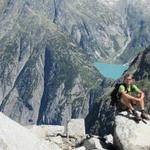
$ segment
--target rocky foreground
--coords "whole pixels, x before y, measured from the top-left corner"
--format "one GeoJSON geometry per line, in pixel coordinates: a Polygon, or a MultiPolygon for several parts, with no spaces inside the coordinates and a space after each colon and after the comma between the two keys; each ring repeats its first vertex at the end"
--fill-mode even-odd
{"type": "MultiPolygon", "coordinates": [[[[85,129],[84,120],[82,119],[71,119],[68,123],[68,127],[53,125],[46,125],[36,126],[38,125],[28,126],[24,127],[19,124],[16,122],[10,119],[6,116],[4,114],[0,113],[0,123],[1,121],[0,128],[0,150],[95,150],[103,150],[103,146],[100,143],[102,142],[98,136],[94,136],[86,135],[85,133],[85,129]]],[[[112,135],[108,136],[106,141],[111,140],[112,143],[112,135]]],[[[105,149],[106,147],[107,143],[106,145],[105,143],[105,149]]]]}
{"type": "Polygon", "coordinates": [[[149,150],[150,148],[150,121],[145,120],[141,120],[139,123],[134,120],[133,116],[132,116],[126,112],[122,112],[122,113],[117,116],[116,115],[115,123],[114,140],[114,144],[119,148],[117,149],[124,150],[149,150]]]}
{"type": "Polygon", "coordinates": [[[150,121],[145,120],[138,123],[134,121],[133,116],[127,114],[127,112],[124,112],[116,116],[115,122],[114,133],[114,139],[112,135],[108,135],[102,138],[98,136],[90,135],[85,134],[84,119],[71,119],[68,123],[67,128],[63,126],[48,125],[44,125],[38,126],[36,125],[24,127],[0,113],[0,150],[106,150],[104,149],[113,150],[150,150],[150,121]]]}

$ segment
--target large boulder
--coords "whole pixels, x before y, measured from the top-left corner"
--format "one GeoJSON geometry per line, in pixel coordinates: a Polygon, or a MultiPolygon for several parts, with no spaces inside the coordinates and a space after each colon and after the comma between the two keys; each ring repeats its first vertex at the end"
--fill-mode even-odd
{"type": "Polygon", "coordinates": [[[68,132],[69,136],[71,136],[77,138],[82,137],[80,138],[85,137],[85,124],[84,119],[71,119],[68,124],[68,132]]]}
{"type": "Polygon", "coordinates": [[[86,149],[87,150],[104,150],[101,144],[99,139],[95,137],[93,137],[84,141],[84,144],[83,144],[86,149]]]}
{"type": "Polygon", "coordinates": [[[60,134],[61,135],[65,134],[64,133],[64,126],[54,125],[35,125],[31,126],[27,126],[27,127],[32,133],[36,134],[39,138],[44,139],[48,138],[46,137],[50,137],[53,136],[51,137],[55,136],[55,137],[60,134]]]}
{"type": "Polygon", "coordinates": [[[145,120],[141,121],[138,123],[134,120],[133,116],[129,115],[127,112],[123,112],[119,114],[118,114],[115,119],[114,139],[114,143],[118,148],[120,150],[149,150],[150,148],[150,121],[145,120]]]}
{"type": "MultiPolygon", "coordinates": [[[[27,126],[27,127],[29,130],[30,131],[40,139],[48,140],[49,141],[56,144],[63,149],[71,150],[76,147],[77,144],[82,142],[85,137],[86,137],[85,132],[85,126],[84,119],[71,119],[71,120],[67,122],[67,125],[66,123],[64,128],[64,126],[52,125],[39,125],[27,126]]],[[[83,147],[82,148],[83,150],[83,147]]]]}
{"type": "Polygon", "coordinates": [[[27,129],[20,125],[14,121],[10,119],[1,113],[0,114],[0,146],[0,150],[53,150],[53,149],[57,150],[61,150],[61,148],[57,145],[55,143],[44,140],[42,140],[32,133],[27,129]]]}
{"type": "Polygon", "coordinates": [[[80,138],[84,138],[86,136],[85,131],[85,124],[84,119],[72,119],[67,123],[66,127],[57,125],[39,125],[27,126],[27,127],[31,132],[35,134],[40,138],[42,138],[42,139],[47,137],[60,135],[64,135],[68,134],[68,136],[73,137],[77,139],[80,138]]]}
{"type": "Polygon", "coordinates": [[[113,144],[113,137],[110,133],[109,135],[105,135],[104,137],[106,145],[107,144],[113,144]]]}
{"type": "Polygon", "coordinates": [[[86,150],[84,146],[80,147],[73,149],[74,150],[86,150]]]}

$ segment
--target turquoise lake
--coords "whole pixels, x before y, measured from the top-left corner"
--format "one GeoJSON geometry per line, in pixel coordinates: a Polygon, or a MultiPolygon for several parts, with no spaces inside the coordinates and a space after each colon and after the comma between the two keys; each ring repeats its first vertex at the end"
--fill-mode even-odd
{"type": "Polygon", "coordinates": [[[128,69],[128,65],[113,64],[108,64],[98,63],[94,63],[94,65],[104,77],[115,79],[116,79],[120,78],[124,71],[128,69]]]}

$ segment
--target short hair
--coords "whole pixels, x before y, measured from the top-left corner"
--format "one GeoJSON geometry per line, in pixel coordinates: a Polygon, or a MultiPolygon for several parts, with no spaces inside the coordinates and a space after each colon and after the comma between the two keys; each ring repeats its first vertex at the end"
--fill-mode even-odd
{"type": "Polygon", "coordinates": [[[124,76],[124,80],[130,76],[132,77],[133,75],[130,73],[126,73],[124,76]]]}

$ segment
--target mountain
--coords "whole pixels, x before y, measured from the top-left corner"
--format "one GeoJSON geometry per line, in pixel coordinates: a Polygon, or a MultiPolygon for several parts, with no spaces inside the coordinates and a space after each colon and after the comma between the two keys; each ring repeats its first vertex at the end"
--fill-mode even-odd
{"type": "MultiPolygon", "coordinates": [[[[102,99],[105,94],[105,89],[107,92],[107,87],[112,81],[106,80],[93,66],[93,62],[97,61],[106,62],[113,62],[126,63],[130,62],[137,53],[145,48],[149,43],[149,0],[143,0],[140,1],[136,0],[98,0],[94,1],[86,0],[46,0],[42,1],[38,0],[0,0],[0,110],[10,117],[23,125],[34,124],[63,124],[67,118],[77,118],[81,117],[85,118],[89,113],[93,112],[93,108],[99,109],[98,103],[100,100],[100,112],[99,117],[104,119],[100,121],[105,126],[105,120],[109,101],[102,99]]],[[[90,122],[94,124],[96,122],[90,122]]]]}
{"type": "Polygon", "coordinates": [[[149,0],[95,0],[94,2],[90,0],[75,0],[77,1],[69,0],[48,0],[35,2],[33,1],[27,1],[28,5],[33,11],[38,12],[45,16],[50,20],[56,24],[61,31],[66,33],[81,47],[85,50],[88,55],[90,60],[94,62],[96,61],[105,62],[129,63],[139,52],[144,50],[148,46],[150,41],[149,33],[150,27],[149,28],[150,22],[150,13],[149,0]]]}
{"type": "MultiPolygon", "coordinates": [[[[28,1],[12,0],[1,1],[2,4],[0,9],[1,13],[0,18],[0,81],[0,110],[11,118],[24,125],[33,124],[63,124],[66,118],[71,118],[85,117],[88,113],[91,107],[91,104],[94,103],[95,90],[100,89],[100,85],[104,77],[100,75],[98,71],[92,65],[83,49],[82,49],[66,34],[60,31],[56,25],[52,22],[40,11],[35,11],[28,1]]],[[[32,4],[38,4],[36,2],[31,0],[32,4]]],[[[38,3],[41,8],[40,1],[38,3]]]]}
{"type": "MultiPolygon", "coordinates": [[[[24,3],[29,8],[32,13],[39,14],[43,17],[54,23],[63,33],[68,34],[74,41],[79,47],[83,48],[91,61],[109,62],[126,63],[130,62],[139,52],[144,50],[149,44],[149,29],[150,9],[148,0],[98,0],[94,1],[86,0],[75,0],[77,1],[69,0],[48,0],[40,1],[30,0],[26,0],[23,2],[18,2],[18,6],[21,12],[22,8],[21,5],[24,3]]],[[[0,12],[9,14],[11,5],[11,4],[15,3],[11,0],[6,0],[8,1],[1,0],[1,5],[0,12]]],[[[6,23],[10,26],[12,18],[10,17],[9,23],[6,23]]],[[[15,9],[14,12],[16,16],[18,13],[15,9]]],[[[4,17],[1,21],[3,21],[4,17]]]]}

